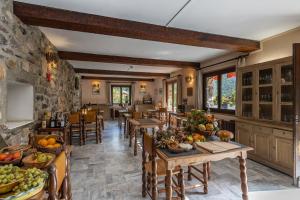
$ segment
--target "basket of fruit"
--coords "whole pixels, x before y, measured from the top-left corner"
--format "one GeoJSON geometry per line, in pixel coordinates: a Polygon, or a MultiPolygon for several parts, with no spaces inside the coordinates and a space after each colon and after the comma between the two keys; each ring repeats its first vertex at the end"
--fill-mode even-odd
{"type": "Polygon", "coordinates": [[[25,170],[18,167],[11,165],[5,165],[0,167],[0,199],[9,200],[20,200],[27,199],[33,196],[42,190],[45,184],[45,181],[48,176],[49,175],[45,172],[35,168],[32,168],[25,170]]]}
{"type": "Polygon", "coordinates": [[[9,192],[13,190],[13,188],[17,186],[21,181],[23,179],[24,171],[22,170],[18,167],[14,166],[11,164],[7,165],[5,165],[0,167],[0,194],[4,194],[9,192]]]}
{"type": "Polygon", "coordinates": [[[30,168],[34,167],[38,169],[42,169],[46,168],[52,163],[55,158],[55,155],[50,153],[36,152],[35,152],[23,158],[22,161],[25,167],[30,168]]]}
{"type": "Polygon", "coordinates": [[[218,131],[217,135],[218,135],[221,141],[228,142],[232,139],[233,139],[234,136],[232,132],[225,130],[221,130],[219,131],[218,131]]]}
{"type": "Polygon", "coordinates": [[[1,149],[0,154],[0,165],[11,164],[15,164],[15,165],[19,164],[22,158],[23,154],[23,152],[21,151],[2,151],[1,149]]]}
{"type": "Polygon", "coordinates": [[[57,155],[62,152],[62,151],[64,148],[64,144],[63,140],[60,136],[54,135],[35,135],[35,146],[38,150],[38,151],[46,153],[52,153],[56,155],[57,155]]]}

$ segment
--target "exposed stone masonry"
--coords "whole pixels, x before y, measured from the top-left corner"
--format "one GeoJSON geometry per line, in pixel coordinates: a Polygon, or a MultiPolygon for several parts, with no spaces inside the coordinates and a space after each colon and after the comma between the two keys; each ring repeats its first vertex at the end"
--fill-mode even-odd
{"type": "MultiPolygon", "coordinates": [[[[6,120],[6,105],[7,83],[10,81],[16,81],[28,83],[34,86],[34,119],[36,123],[43,117],[45,111],[50,111],[54,112],[58,111],[63,112],[68,112],[79,109],[80,105],[79,90],[74,89],[75,79],[76,75],[72,67],[67,61],[59,60],[58,63],[57,68],[51,70],[52,76],[51,83],[46,80],[47,62],[45,57],[45,53],[50,50],[56,52],[55,48],[37,27],[29,26],[22,23],[13,13],[13,0],[0,0],[0,67],[4,68],[6,72],[6,76],[4,80],[0,80],[0,123],[4,123],[6,120]]],[[[31,131],[27,127],[23,129],[1,134],[5,141],[9,143],[14,143],[19,141],[31,131]]]]}

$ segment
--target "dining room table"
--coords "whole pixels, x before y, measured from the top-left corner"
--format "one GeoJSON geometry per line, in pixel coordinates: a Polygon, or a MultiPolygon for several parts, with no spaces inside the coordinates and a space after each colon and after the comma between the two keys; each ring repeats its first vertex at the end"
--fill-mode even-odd
{"type": "Polygon", "coordinates": [[[128,120],[130,128],[129,132],[130,134],[129,143],[129,147],[133,146],[132,145],[132,140],[134,137],[134,156],[138,155],[137,154],[137,133],[139,130],[141,134],[144,134],[148,128],[154,129],[157,128],[161,130],[162,130],[163,126],[163,122],[157,119],[153,118],[144,118],[140,119],[130,119],[128,120]]]}
{"type": "MultiPolygon", "coordinates": [[[[203,142],[203,145],[201,146],[196,145],[196,149],[191,153],[186,152],[182,154],[175,154],[171,153],[164,149],[157,148],[156,151],[159,158],[165,162],[166,170],[166,199],[171,200],[173,192],[172,189],[172,179],[173,171],[176,166],[184,167],[186,166],[207,163],[218,161],[229,158],[231,159],[238,158],[239,162],[240,176],[241,182],[242,200],[248,200],[247,170],[246,166],[247,152],[253,150],[253,148],[249,147],[233,142],[228,143],[219,141],[214,141],[213,143],[203,142]],[[217,150],[218,151],[212,151],[210,146],[217,146],[217,150]],[[218,147],[224,145],[225,148],[218,147]]],[[[208,180],[208,176],[205,175],[206,183],[208,180]]],[[[206,168],[204,172],[208,173],[206,168]]],[[[207,191],[207,187],[203,189],[207,191]]]]}

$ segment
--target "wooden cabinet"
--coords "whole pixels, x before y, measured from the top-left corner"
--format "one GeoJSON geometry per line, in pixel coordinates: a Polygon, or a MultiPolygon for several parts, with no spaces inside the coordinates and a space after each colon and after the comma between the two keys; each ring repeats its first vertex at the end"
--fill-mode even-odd
{"type": "Polygon", "coordinates": [[[247,124],[245,123],[238,123],[236,126],[236,140],[240,143],[250,147],[254,147],[252,141],[252,125],[247,124]]]}
{"type": "Polygon", "coordinates": [[[291,170],[293,169],[293,141],[292,132],[274,129],[273,144],[272,143],[273,152],[272,150],[273,154],[272,160],[278,165],[279,165],[284,168],[291,170]]]}
{"type": "Polygon", "coordinates": [[[258,123],[248,122],[242,121],[244,122],[236,121],[236,141],[242,144],[253,147],[255,149],[249,153],[249,158],[281,171],[292,176],[293,174],[293,165],[294,161],[293,156],[293,141],[292,132],[285,130],[271,127],[267,127],[267,125],[262,123],[258,123]]]}
{"type": "Polygon", "coordinates": [[[238,68],[237,94],[237,115],[242,118],[260,120],[272,122],[292,123],[292,110],[293,106],[292,102],[293,96],[292,92],[293,86],[293,70],[291,57],[277,60],[245,67],[238,68]]]}
{"type": "Polygon", "coordinates": [[[272,129],[270,128],[255,126],[253,129],[253,140],[254,154],[262,159],[269,160],[267,161],[271,160],[270,152],[271,152],[270,146],[271,146],[272,129]]]}

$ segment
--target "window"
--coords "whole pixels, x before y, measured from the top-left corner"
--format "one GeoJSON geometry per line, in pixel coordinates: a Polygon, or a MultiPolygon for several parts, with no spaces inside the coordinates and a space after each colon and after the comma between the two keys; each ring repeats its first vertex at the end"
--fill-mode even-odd
{"type": "Polygon", "coordinates": [[[177,82],[171,82],[167,83],[167,107],[168,111],[174,111],[175,113],[177,106],[177,82]]]}
{"type": "Polygon", "coordinates": [[[127,103],[130,104],[131,100],[131,86],[127,86],[113,85],[112,87],[111,85],[112,102],[114,104],[123,104],[127,103]]]}
{"type": "Polygon", "coordinates": [[[217,71],[203,75],[203,81],[204,100],[203,98],[204,105],[204,109],[209,109],[214,112],[233,113],[235,112],[236,102],[236,76],[235,67],[233,67],[223,70],[217,71]]]}

